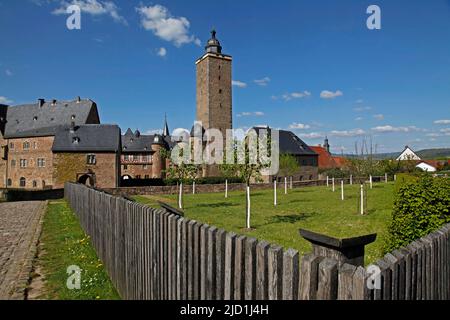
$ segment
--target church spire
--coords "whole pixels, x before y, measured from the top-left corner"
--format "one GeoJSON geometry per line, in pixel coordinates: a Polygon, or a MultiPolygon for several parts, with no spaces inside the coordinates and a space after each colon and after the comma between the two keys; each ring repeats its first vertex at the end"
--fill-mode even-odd
{"type": "Polygon", "coordinates": [[[165,121],[163,131],[163,137],[171,136],[170,135],[170,133],[167,121],[167,114],[165,114],[165,121]]]}

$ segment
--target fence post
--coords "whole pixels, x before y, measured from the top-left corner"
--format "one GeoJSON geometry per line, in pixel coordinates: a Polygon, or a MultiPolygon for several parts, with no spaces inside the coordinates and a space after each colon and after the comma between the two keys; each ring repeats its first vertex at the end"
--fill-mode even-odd
{"type": "Polygon", "coordinates": [[[268,254],[269,244],[264,241],[257,243],[256,250],[256,300],[267,300],[268,292],[268,254]]]}
{"type": "Polygon", "coordinates": [[[283,291],[282,289],[283,281],[283,251],[281,247],[277,246],[270,246],[268,252],[268,300],[281,300],[283,291]]]}
{"type": "Polygon", "coordinates": [[[337,276],[338,274],[337,269],[338,271],[338,261],[334,259],[330,258],[325,258],[319,265],[318,279],[318,283],[317,300],[336,300],[337,298],[338,280],[337,276]]]}
{"type": "Polygon", "coordinates": [[[312,254],[306,254],[301,260],[299,294],[299,300],[315,300],[317,295],[318,281],[318,269],[319,263],[325,258],[312,254]]]}
{"type": "Polygon", "coordinates": [[[224,300],[234,300],[234,287],[235,265],[235,253],[236,239],[237,237],[235,233],[229,233],[226,235],[225,254],[225,267],[224,290],[224,300]]]}
{"type": "Polygon", "coordinates": [[[338,282],[338,300],[352,300],[353,298],[353,278],[357,268],[355,266],[347,264],[343,264],[339,269],[338,282]]]}
{"type": "Polygon", "coordinates": [[[298,300],[299,284],[299,255],[298,251],[292,249],[288,249],[283,256],[283,293],[282,300],[298,300]]]}
{"type": "Polygon", "coordinates": [[[245,300],[245,275],[246,274],[245,267],[245,261],[246,253],[245,255],[246,240],[246,236],[240,236],[236,238],[235,249],[235,265],[234,270],[235,268],[234,281],[234,300],[245,300]]]}
{"type": "Polygon", "coordinates": [[[254,300],[256,297],[256,250],[257,240],[253,238],[247,238],[245,244],[245,300],[254,300]]]}

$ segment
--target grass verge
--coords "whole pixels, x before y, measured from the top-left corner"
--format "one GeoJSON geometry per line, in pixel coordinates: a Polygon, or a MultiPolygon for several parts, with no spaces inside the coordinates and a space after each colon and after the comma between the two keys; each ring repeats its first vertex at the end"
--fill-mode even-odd
{"type": "Polygon", "coordinates": [[[43,222],[41,241],[40,247],[41,253],[38,258],[37,264],[43,273],[45,279],[41,294],[38,299],[79,300],[116,300],[120,298],[112,284],[103,266],[90,242],[89,238],[82,229],[77,218],[73,213],[65,201],[54,201],[49,203],[43,222]],[[72,265],[81,267],[81,289],[77,290],[69,290],[66,285],[68,277],[67,268],[72,265]]]}

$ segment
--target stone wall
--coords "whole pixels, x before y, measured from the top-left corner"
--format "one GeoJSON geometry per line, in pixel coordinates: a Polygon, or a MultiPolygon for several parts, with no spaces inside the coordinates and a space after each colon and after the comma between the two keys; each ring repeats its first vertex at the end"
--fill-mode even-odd
{"type": "MultiPolygon", "coordinates": [[[[118,196],[123,196],[150,195],[148,194],[157,195],[175,195],[178,191],[178,186],[158,186],[138,187],[116,188],[101,188],[106,192],[118,196]]],[[[201,185],[197,184],[195,188],[197,193],[214,193],[225,192],[225,184],[213,184],[201,185]]],[[[293,182],[293,187],[303,187],[325,185],[327,181],[323,180],[314,180],[310,181],[297,181],[293,182]]],[[[259,183],[257,184],[251,184],[251,190],[261,190],[274,188],[272,183],[259,183]]],[[[237,191],[244,191],[246,184],[228,184],[228,192],[237,191]]],[[[182,186],[185,193],[192,193],[193,186],[191,184],[182,186]]]]}
{"type": "Polygon", "coordinates": [[[84,174],[95,175],[95,186],[99,188],[117,188],[120,175],[120,166],[118,156],[114,153],[56,153],[54,156],[54,188],[64,188],[65,182],[77,182],[78,178],[84,174]],[[87,154],[96,154],[96,165],[91,165],[87,164],[87,154]]]}

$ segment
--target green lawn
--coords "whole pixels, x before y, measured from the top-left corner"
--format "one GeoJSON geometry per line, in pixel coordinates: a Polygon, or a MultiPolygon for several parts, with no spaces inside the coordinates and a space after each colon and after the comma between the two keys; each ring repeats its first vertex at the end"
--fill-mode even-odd
{"type": "Polygon", "coordinates": [[[85,234],[81,228],[78,220],[72,212],[65,201],[54,201],[49,203],[47,211],[44,218],[41,240],[41,248],[42,254],[39,255],[38,264],[42,270],[45,280],[40,299],[83,300],[100,300],[120,299],[110,280],[103,266],[91,244],[89,237],[85,234]],[[66,272],[68,267],[74,265],[81,267],[81,290],[69,290],[66,285],[67,279],[69,275],[66,272]]]}
{"type": "MultiPolygon", "coordinates": [[[[249,231],[245,230],[245,192],[231,192],[226,200],[223,193],[207,194],[184,194],[184,204],[186,217],[201,222],[238,233],[266,240],[284,247],[297,249],[303,254],[311,250],[310,244],[300,237],[298,230],[302,228],[340,238],[359,236],[371,233],[378,233],[376,242],[366,247],[366,264],[374,262],[382,256],[382,250],[393,205],[393,183],[385,183],[374,184],[374,189],[368,191],[368,214],[364,216],[358,215],[358,200],[360,187],[345,185],[346,199],[342,202],[340,192],[340,185],[334,193],[325,187],[314,187],[289,190],[289,194],[285,196],[283,188],[278,189],[278,207],[273,207],[273,190],[260,190],[252,192],[251,198],[252,226],[255,230],[249,231]]],[[[136,196],[136,201],[156,207],[156,200],[161,200],[176,207],[176,196],[136,196]]]]}

